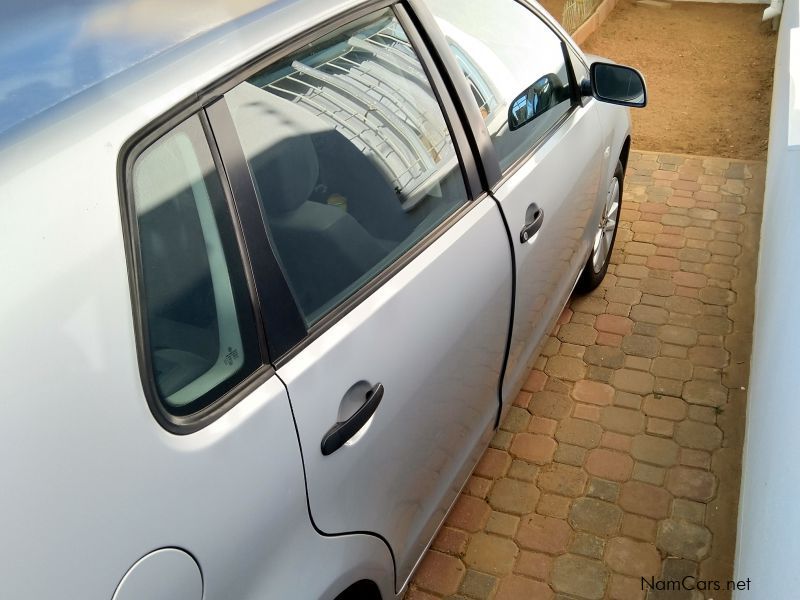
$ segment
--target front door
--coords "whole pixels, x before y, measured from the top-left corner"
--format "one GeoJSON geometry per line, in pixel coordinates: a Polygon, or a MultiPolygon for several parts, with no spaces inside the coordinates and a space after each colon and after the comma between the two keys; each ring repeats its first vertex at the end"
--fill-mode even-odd
{"type": "MultiPolygon", "coordinates": [[[[449,125],[416,52],[420,46],[409,41],[410,28],[401,26],[402,14],[386,9],[345,25],[248,79],[224,97],[255,183],[271,243],[304,331],[282,347],[291,349],[272,359],[288,390],[303,452],[311,514],[316,527],[326,533],[369,532],[381,537],[393,551],[400,589],[452,504],[491,434],[498,407],[497,394],[510,317],[512,272],[510,251],[498,203],[464,184],[468,170],[459,155],[461,131],[449,125]]],[[[453,106],[445,97],[443,106],[450,116],[453,106]]]]}
{"type": "Polygon", "coordinates": [[[541,341],[552,326],[575,283],[589,250],[587,228],[598,205],[597,195],[602,163],[602,134],[593,99],[583,106],[571,65],[573,50],[542,17],[515,0],[500,0],[465,4],[458,0],[428,0],[428,4],[470,88],[469,107],[479,110],[491,141],[491,152],[483,160],[499,165],[500,174],[491,187],[508,223],[516,263],[516,289],[513,328],[503,386],[503,401],[507,404],[521,385],[537,355],[541,341]]]}

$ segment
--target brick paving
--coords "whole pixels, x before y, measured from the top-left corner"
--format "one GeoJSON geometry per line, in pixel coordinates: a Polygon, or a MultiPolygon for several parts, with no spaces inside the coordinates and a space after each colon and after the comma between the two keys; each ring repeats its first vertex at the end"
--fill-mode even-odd
{"type": "MultiPolygon", "coordinates": [[[[607,278],[593,294],[573,299],[546,343],[527,381],[420,566],[406,596],[407,600],[442,598],[500,599],[680,600],[710,597],[698,592],[646,592],[640,578],[679,579],[687,574],[724,582],[732,576],[740,469],[764,171],[763,163],[633,151],[627,170],[620,228],[607,278]]],[[[716,600],[730,597],[726,592],[713,592],[716,600]]]]}

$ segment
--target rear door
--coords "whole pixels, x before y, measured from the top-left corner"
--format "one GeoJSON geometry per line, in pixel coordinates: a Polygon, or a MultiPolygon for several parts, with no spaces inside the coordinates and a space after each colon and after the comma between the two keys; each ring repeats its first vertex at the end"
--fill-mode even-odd
{"type": "Polygon", "coordinates": [[[549,23],[523,2],[512,0],[465,3],[458,0],[429,0],[425,1],[441,30],[452,57],[454,77],[464,75],[468,85],[464,104],[476,117],[476,132],[485,124],[486,138],[481,146],[491,189],[507,221],[514,250],[516,273],[514,321],[503,387],[503,400],[507,403],[521,386],[538,353],[539,345],[549,331],[572,290],[589,251],[588,223],[595,221],[603,152],[602,131],[593,100],[582,103],[572,65],[578,54],[549,23]]]}
{"type": "MultiPolygon", "coordinates": [[[[389,544],[395,558],[398,590],[404,584],[491,436],[498,409],[498,387],[510,319],[512,275],[509,243],[496,201],[483,193],[450,99],[436,95],[442,85],[403,10],[389,8],[347,22],[262,69],[228,93],[212,116],[215,132],[233,127],[254,185],[277,268],[259,275],[270,280],[267,326],[271,358],[287,388],[302,447],[312,519],[324,533],[371,532],[389,544]]],[[[226,165],[237,160],[228,148],[226,165]]]]}

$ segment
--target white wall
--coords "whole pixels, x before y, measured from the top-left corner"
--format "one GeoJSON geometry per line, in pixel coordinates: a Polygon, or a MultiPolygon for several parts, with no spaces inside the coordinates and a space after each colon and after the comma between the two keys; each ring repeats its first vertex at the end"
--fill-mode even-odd
{"type": "Polygon", "coordinates": [[[739,515],[735,579],[752,579],[751,591],[735,593],[735,598],[779,599],[800,597],[800,401],[800,30],[798,26],[800,0],[785,0],[780,30],[775,69],[766,188],[756,291],[756,306],[739,515]]]}

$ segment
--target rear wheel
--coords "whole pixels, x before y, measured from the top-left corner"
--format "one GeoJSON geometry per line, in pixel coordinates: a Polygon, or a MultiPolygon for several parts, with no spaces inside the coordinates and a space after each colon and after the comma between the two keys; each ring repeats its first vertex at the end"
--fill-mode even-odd
{"type": "Polygon", "coordinates": [[[618,228],[623,187],[624,173],[622,164],[619,160],[609,184],[604,205],[600,220],[595,230],[592,251],[576,286],[576,290],[580,293],[587,293],[595,289],[602,281],[607,271],[618,228]]]}

